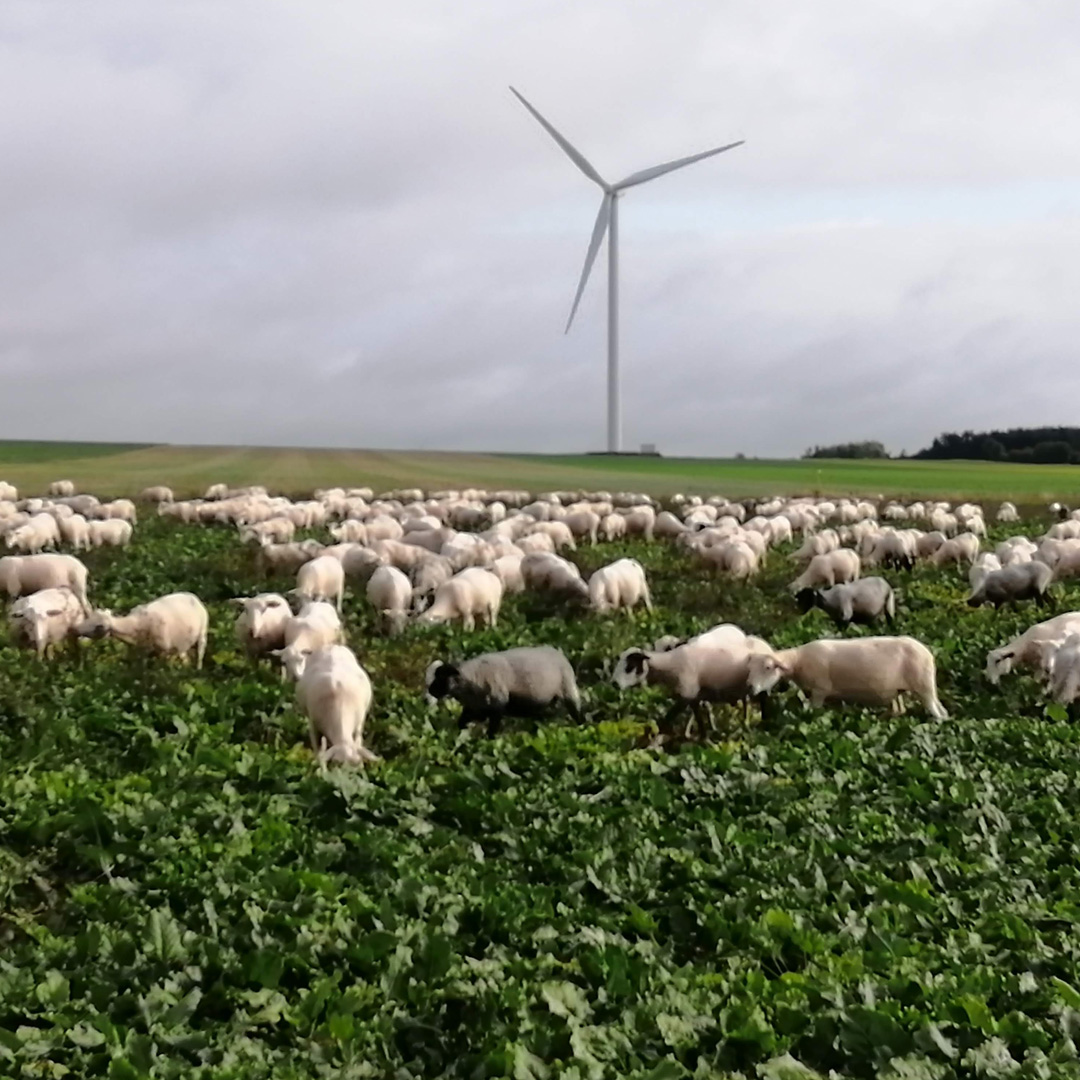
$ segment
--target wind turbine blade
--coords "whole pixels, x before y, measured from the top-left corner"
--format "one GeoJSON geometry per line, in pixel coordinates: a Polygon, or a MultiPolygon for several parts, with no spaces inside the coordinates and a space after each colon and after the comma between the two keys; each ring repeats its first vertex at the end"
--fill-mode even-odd
{"type": "Polygon", "coordinates": [[[612,186],[612,191],[620,191],[641,184],[665,174],[742,145],[746,140],[739,141],[687,157],[658,165],[635,173],[612,186]]]}
{"type": "Polygon", "coordinates": [[[511,91],[583,173],[606,191],[609,187],[584,156],[564,137],[514,88],[510,87],[511,91]]]}
{"type": "Polygon", "coordinates": [[[611,215],[611,207],[614,196],[610,192],[605,192],[594,226],[583,269],[567,324],[565,332],[569,331],[577,310],[598,251],[609,226],[611,215]]]}

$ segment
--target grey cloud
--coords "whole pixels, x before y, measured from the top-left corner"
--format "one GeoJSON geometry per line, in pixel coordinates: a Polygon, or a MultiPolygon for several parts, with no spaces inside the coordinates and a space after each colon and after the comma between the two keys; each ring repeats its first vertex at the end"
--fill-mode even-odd
{"type": "Polygon", "coordinates": [[[912,451],[942,429],[1065,421],[1080,380],[1074,373],[1077,205],[1071,186],[1080,168],[1071,107],[1080,90],[1072,6],[1056,1],[959,0],[947,6],[920,0],[892,9],[837,0],[779,13],[768,5],[544,0],[368,5],[100,3],[73,16],[62,4],[12,4],[0,12],[0,236],[0,363],[12,436],[556,451],[600,446],[604,419],[604,261],[599,262],[571,335],[561,334],[599,195],[505,90],[512,81],[610,177],[741,136],[748,146],[627,194],[622,214],[626,443],[656,442],[668,453],[796,454],[810,443],[869,436],[912,451]]]}

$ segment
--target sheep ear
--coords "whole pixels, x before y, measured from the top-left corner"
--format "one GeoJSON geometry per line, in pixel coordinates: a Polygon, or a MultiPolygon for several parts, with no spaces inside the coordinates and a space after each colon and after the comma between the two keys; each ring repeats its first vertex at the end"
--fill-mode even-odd
{"type": "Polygon", "coordinates": [[[52,609],[46,612],[47,617],[56,617],[62,615],[63,611],[60,609],[52,609]]]}
{"type": "Polygon", "coordinates": [[[244,606],[246,602],[247,598],[237,597],[233,597],[228,600],[229,603],[235,605],[240,606],[244,606]]]}

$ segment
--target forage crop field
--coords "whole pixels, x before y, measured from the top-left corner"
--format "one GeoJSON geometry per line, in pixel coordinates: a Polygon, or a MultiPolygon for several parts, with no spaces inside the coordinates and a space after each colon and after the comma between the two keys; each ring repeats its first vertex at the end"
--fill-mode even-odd
{"type": "MultiPolygon", "coordinates": [[[[316,767],[288,686],[236,650],[227,599],[265,589],[234,530],[145,517],[130,549],[88,553],[93,601],[119,610],[179,588],[198,592],[212,612],[210,652],[202,672],[141,657],[110,641],[43,663],[0,642],[0,1077],[214,1078],[611,1078],[748,1077],[1080,1077],[1080,730],[1024,676],[991,688],[981,674],[986,652],[1044,615],[966,609],[960,571],[887,572],[899,595],[898,627],[934,649],[947,722],[860,709],[814,710],[789,692],[765,724],[720,707],[712,741],[651,746],[667,703],[657,691],[618,692],[605,675],[623,648],[731,620],[779,647],[834,633],[819,612],[800,615],[784,589],[795,573],[782,548],[752,585],[709,578],[672,546],[628,541],[576,553],[585,572],[626,554],[646,565],[656,602],[653,614],[568,617],[560,604],[530,595],[508,598],[496,630],[410,629],[393,641],[378,637],[363,598],[346,595],[347,635],[376,688],[365,740],[384,760],[364,770],[316,767]],[[527,643],[555,643],[573,660],[585,699],[585,720],[509,721],[497,738],[458,729],[451,708],[425,705],[422,674],[430,660],[527,643]]],[[[1080,607],[1075,586],[1057,586],[1054,610],[1080,607]]]]}

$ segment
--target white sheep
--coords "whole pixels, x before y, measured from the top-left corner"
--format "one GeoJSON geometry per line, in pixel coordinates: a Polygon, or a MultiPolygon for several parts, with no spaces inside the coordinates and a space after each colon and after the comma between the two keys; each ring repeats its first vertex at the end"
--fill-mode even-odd
{"type": "Polygon", "coordinates": [[[1009,523],[1018,522],[1020,519],[1016,506],[1011,502],[1005,501],[1000,504],[996,516],[997,521],[1003,523],[1009,523]]]}
{"type": "Polygon", "coordinates": [[[939,567],[952,563],[958,564],[965,561],[971,566],[977,557],[981,547],[979,537],[970,532],[966,532],[946,541],[931,555],[929,560],[932,565],[939,567]]]}
{"type": "Polygon", "coordinates": [[[140,500],[160,504],[168,504],[174,502],[174,494],[171,488],[163,485],[157,485],[145,488],[139,495],[140,500]]]}
{"type": "Polygon", "coordinates": [[[482,568],[467,568],[437,588],[432,604],[416,618],[418,623],[424,625],[437,624],[460,618],[465,631],[474,629],[477,617],[485,626],[494,627],[497,623],[498,615],[502,600],[503,588],[500,579],[490,571],[482,568]]]}
{"type": "Polygon", "coordinates": [[[69,480],[60,480],[49,483],[48,492],[49,496],[70,497],[75,495],[75,486],[73,482],[69,480]]]}
{"type": "Polygon", "coordinates": [[[35,513],[25,524],[19,526],[8,533],[6,539],[8,548],[27,554],[38,554],[45,549],[58,547],[61,539],[57,521],[51,514],[44,512],[35,513]]]}
{"type": "Polygon", "coordinates": [[[84,608],[78,597],[67,587],[44,589],[18,600],[11,607],[8,617],[13,640],[34,648],[39,658],[44,658],[50,650],[65,642],[75,645],[77,638],[75,631],[85,614],[84,608]]]}
{"type": "Polygon", "coordinates": [[[662,686],[676,700],[660,724],[665,729],[684,711],[690,709],[698,724],[699,734],[704,736],[706,721],[710,719],[708,705],[713,702],[746,702],[750,692],[748,677],[751,656],[772,653],[768,644],[759,638],[747,635],[733,624],[723,624],[686,642],[661,641],[654,650],[635,648],[622,653],[615,664],[612,680],[620,689],[646,684],[662,686]]]}
{"type": "Polygon", "coordinates": [[[903,712],[903,693],[910,692],[920,699],[929,715],[935,719],[947,719],[947,714],[937,696],[934,656],[924,644],[910,637],[869,637],[858,639],[825,639],[766,655],[756,655],[750,659],[749,682],[754,694],[768,694],[783,680],[793,682],[816,708],[831,702],[876,706],[891,705],[894,712],[903,712]]]}
{"type": "Polygon", "coordinates": [[[374,571],[366,586],[366,597],[376,611],[378,622],[386,634],[396,635],[404,628],[413,599],[413,587],[409,579],[403,572],[392,566],[381,566],[374,571]]]}
{"type": "Polygon", "coordinates": [[[624,558],[596,570],[590,577],[587,588],[591,607],[597,614],[622,609],[630,611],[639,603],[643,603],[647,611],[652,611],[651,597],[644,568],[636,559],[624,558]]]}
{"type": "Polygon", "coordinates": [[[1080,611],[1068,612],[1034,625],[1006,644],[988,653],[985,674],[990,684],[997,685],[1002,677],[1019,667],[1031,668],[1038,674],[1045,678],[1049,670],[1049,660],[1057,646],[1072,633],[1080,633],[1080,611]]]}
{"type": "Polygon", "coordinates": [[[640,536],[645,540],[651,542],[653,538],[656,519],[656,512],[651,505],[634,505],[623,511],[623,515],[626,525],[626,533],[630,536],[640,536]]]}
{"type": "Polygon", "coordinates": [[[190,659],[194,653],[196,667],[201,668],[206,650],[209,620],[207,610],[198,597],[191,593],[181,592],[167,595],[134,609],[126,615],[116,615],[107,609],[94,610],[77,628],[78,636],[94,639],[109,637],[165,656],[176,655],[190,659]]]}
{"type": "Polygon", "coordinates": [[[522,570],[523,555],[510,553],[496,558],[491,567],[491,571],[499,578],[503,586],[504,595],[516,595],[525,591],[525,583],[522,570]]]}
{"type": "Polygon", "coordinates": [[[342,609],[345,580],[345,571],[341,561],[329,555],[321,555],[301,566],[297,573],[297,584],[291,594],[304,601],[333,600],[338,611],[342,609]]]}
{"type": "Polygon", "coordinates": [[[861,572],[861,562],[857,553],[848,549],[838,549],[828,553],[815,556],[811,559],[805,571],[789,585],[789,589],[794,595],[808,589],[814,590],[857,580],[861,572]]]}
{"type": "Polygon", "coordinates": [[[85,517],[80,514],[73,513],[57,519],[57,522],[62,541],[77,551],[91,548],[91,541],[89,523],[85,517]]]}
{"type": "Polygon", "coordinates": [[[237,641],[249,657],[258,659],[283,648],[285,644],[285,627],[293,614],[284,596],[274,593],[262,593],[250,598],[233,598],[232,603],[242,608],[234,625],[237,641]]]}
{"type": "Polygon", "coordinates": [[[312,651],[297,682],[296,700],[309,721],[309,735],[312,748],[323,765],[335,761],[356,764],[380,760],[362,744],[363,729],[373,698],[372,682],[350,649],[342,645],[331,645],[312,651]]]}
{"type": "Polygon", "coordinates": [[[627,532],[627,525],[625,517],[619,513],[613,512],[603,516],[600,527],[600,537],[607,542],[612,542],[624,538],[627,532]]]}
{"type": "Polygon", "coordinates": [[[968,578],[970,587],[973,593],[977,591],[989,574],[1002,568],[1002,564],[996,554],[985,552],[980,554],[969,570],[968,578]]]}
{"type": "Polygon", "coordinates": [[[131,523],[123,519],[110,519],[106,520],[95,520],[86,522],[90,544],[94,548],[105,546],[125,547],[130,543],[133,532],[131,523]]]}
{"type": "Polygon", "coordinates": [[[589,591],[578,567],[567,560],[550,553],[529,553],[521,559],[519,568],[523,582],[526,588],[578,600],[586,600],[589,596],[589,591]]]}
{"type": "Polygon", "coordinates": [[[0,587],[11,599],[49,588],[68,587],[77,597],[88,612],[87,586],[88,572],[84,564],[74,556],[52,553],[27,556],[7,556],[0,558],[0,587]]]}
{"type": "Polygon", "coordinates": [[[746,540],[733,540],[718,543],[702,548],[700,552],[701,559],[708,565],[714,568],[717,574],[726,573],[735,580],[747,580],[755,575],[759,568],[759,556],[746,540]]]}

